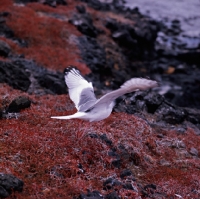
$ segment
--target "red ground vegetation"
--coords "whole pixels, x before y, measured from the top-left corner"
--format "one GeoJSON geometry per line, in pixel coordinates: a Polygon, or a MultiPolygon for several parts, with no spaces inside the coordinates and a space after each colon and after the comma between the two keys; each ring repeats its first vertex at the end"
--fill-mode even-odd
{"type": "Polygon", "coordinates": [[[6,23],[14,32],[16,38],[23,39],[28,46],[24,47],[20,46],[20,44],[14,45],[12,41],[7,43],[11,43],[12,47],[13,53],[18,54],[23,54],[26,58],[35,60],[37,63],[52,69],[63,71],[63,69],[69,65],[75,65],[85,74],[89,73],[90,71],[85,64],[80,62],[79,51],[77,45],[76,37],[81,35],[80,34],[73,25],[68,22],[70,16],[73,9],[75,9],[75,5],[71,3],[70,6],[59,6],[55,9],[43,4],[39,3],[30,3],[25,6],[21,6],[12,2],[14,1],[3,1],[1,6],[0,11],[6,11],[10,13],[10,16],[7,18],[6,23]]]}
{"type": "MultiPolygon", "coordinates": [[[[142,186],[153,183],[157,186],[157,190],[147,190],[149,197],[143,195],[142,198],[150,198],[151,194],[155,194],[173,198],[180,196],[184,198],[200,198],[200,177],[199,156],[192,156],[189,152],[192,146],[200,152],[200,138],[190,128],[183,134],[178,135],[176,131],[150,127],[144,119],[123,113],[114,113],[106,120],[95,123],[90,123],[78,120],[54,120],[49,117],[53,115],[67,115],[75,112],[74,106],[67,95],[55,96],[51,95],[37,96],[27,94],[4,85],[0,84],[0,93],[1,109],[5,108],[15,97],[22,95],[28,96],[32,102],[31,108],[26,109],[13,119],[0,119],[0,169],[2,173],[11,173],[24,181],[24,189],[22,193],[14,193],[10,198],[26,199],[43,198],[71,198],[83,192],[98,190],[105,195],[111,190],[103,190],[103,182],[110,177],[120,178],[120,173],[125,169],[130,169],[136,179],[134,186],[138,188],[136,183],[140,183],[142,186]],[[119,168],[112,165],[114,158],[108,154],[114,147],[120,158],[121,164],[119,168]],[[90,134],[101,135],[105,134],[112,142],[112,146],[99,139],[91,137],[90,134]]],[[[1,0],[0,12],[7,11],[11,13],[6,22],[9,27],[14,31],[16,37],[27,41],[27,47],[22,47],[9,39],[3,38],[11,47],[15,54],[24,54],[26,58],[33,59],[38,63],[51,69],[62,70],[69,64],[75,64],[84,75],[90,71],[83,63],[79,62],[79,51],[76,45],[76,36],[80,35],[76,28],[67,21],[75,8],[75,1],[67,1],[69,6],[59,6],[55,9],[38,3],[30,3],[23,7],[15,6],[12,0],[1,0]]],[[[140,193],[120,187],[116,188],[116,192],[123,198],[139,198],[140,193]]]]}
{"type": "MultiPolygon", "coordinates": [[[[200,138],[194,135],[194,132],[190,129],[183,135],[178,135],[172,131],[161,132],[166,135],[162,138],[157,136],[160,131],[151,128],[144,120],[132,115],[128,115],[124,113],[114,113],[107,119],[103,121],[95,123],[90,123],[78,120],[54,120],[49,117],[53,115],[63,115],[72,114],[75,110],[72,103],[66,95],[53,96],[51,95],[40,96],[28,95],[32,102],[31,108],[23,110],[17,118],[5,119],[1,120],[0,138],[1,142],[1,160],[0,167],[2,173],[11,173],[24,181],[24,191],[21,193],[15,193],[16,198],[71,198],[87,191],[87,189],[94,190],[98,190],[105,194],[109,193],[109,190],[103,190],[103,183],[107,178],[115,176],[116,179],[120,179],[119,175],[126,167],[132,171],[137,182],[143,185],[154,183],[158,186],[155,192],[164,193],[166,197],[170,196],[175,197],[175,194],[183,196],[183,198],[194,198],[198,196],[199,185],[200,181],[199,158],[191,156],[188,152],[191,146],[199,149],[198,143],[200,138]],[[114,158],[107,154],[114,147],[121,158],[121,166],[117,168],[113,166],[112,162],[114,158]],[[99,139],[91,137],[90,134],[101,135],[106,134],[107,138],[112,141],[112,146],[99,139]],[[185,147],[181,148],[180,141],[185,142],[185,147]],[[124,146],[123,150],[118,146],[124,146]]],[[[0,92],[4,107],[13,99],[18,96],[27,94],[13,89],[5,85],[1,85],[0,92]]],[[[130,198],[138,198],[138,193],[132,190],[127,190],[120,187],[116,189],[120,196],[127,196],[130,198]]],[[[14,198],[13,194],[10,198],[14,198]]]]}
{"type": "Polygon", "coordinates": [[[11,0],[3,0],[1,1],[0,12],[2,12],[6,11],[9,7],[13,5],[13,1],[11,0]]]}

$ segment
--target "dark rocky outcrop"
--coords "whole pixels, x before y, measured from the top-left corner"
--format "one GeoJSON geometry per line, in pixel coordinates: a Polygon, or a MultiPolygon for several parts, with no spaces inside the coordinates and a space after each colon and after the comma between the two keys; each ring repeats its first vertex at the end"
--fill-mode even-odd
{"type": "Polygon", "coordinates": [[[1,40],[0,41],[0,56],[7,57],[11,51],[11,49],[9,45],[5,42],[1,40]]]}
{"type": "Polygon", "coordinates": [[[104,2],[102,2],[98,0],[81,0],[82,2],[86,2],[88,5],[89,6],[97,10],[104,11],[110,11],[110,10],[114,11],[121,10],[119,11],[124,11],[125,8],[123,4],[124,4],[124,1],[122,0],[115,0],[110,3],[104,2]]]}
{"type": "Polygon", "coordinates": [[[76,14],[68,21],[71,23],[76,26],[79,31],[85,35],[89,36],[90,37],[96,37],[99,33],[103,32],[102,31],[98,29],[93,25],[93,21],[91,15],[88,13],[86,11],[84,6],[77,6],[77,11],[80,12],[76,14]]]}
{"type": "Polygon", "coordinates": [[[18,96],[20,97],[15,98],[9,105],[7,109],[7,112],[18,112],[23,109],[28,108],[30,107],[31,103],[30,99],[28,97],[22,96],[18,96]]]}
{"type": "Polygon", "coordinates": [[[67,92],[63,74],[59,72],[54,72],[38,66],[35,62],[24,59],[15,59],[14,61],[10,62],[6,62],[0,61],[0,82],[9,84],[12,87],[23,91],[34,92],[36,93],[38,89],[39,90],[43,89],[43,93],[53,93],[62,94],[67,92]]]}
{"type": "Polygon", "coordinates": [[[89,190],[87,194],[80,194],[80,196],[76,199],[103,199],[103,195],[98,191],[92,191],[91,193],[89,190]]]}
{"type": "Polygon", "coordinates": [[[159,24],[156,22],[152,20],[144,20],[141,24],[139,19],[136,24],[134,26],[117,22],[116,20],[110,19],[106,21],[106,27],[111,31],[112,37],[119,45],[125,52],[128,58],[131,59],[143,58],[144,56],[148,57],[147,55],[148,53],[151,57],[154,53],[154,46],[157,35],[159,28],[159,24]]]}
{"type": "Polygon", "coordinates": [[[0,173],[0,198],[5,198],[7,197],[14,191],[22,192],[24,183],[23,182],[23,181],[14,176],[10,174],[6,174],[0,173]]]}
{"type": "Polygon", "coordinates": [[[25,66],[18,62],[11,63],[9,62],[4,62],[0,61],[0,82],[3,83],[5,82],[6,83],[13,87],[13,88],[18,89],[25,91],[27,91],[31,83],[29,79],[30,75],[25,69],[25,66]]]}
{"type": "Polygon", "coordinates": [[[150,91],[142,92],[140,91],[133,94],[128,94],[127,97],[118,98],[116,106],[114,107],[114,111],[119,112],[126,112],[130,114],[133,114],[143,112],[144,112],[156,115],[156,120],[157,122],[164,121],[169,124],[181,124],[185,121],[188,121],[194,124],[198,124],[200,123],[199,112],[198,110],[179,107],[169,102],[162,96],[154,92],[148,92],[150,91]]]}

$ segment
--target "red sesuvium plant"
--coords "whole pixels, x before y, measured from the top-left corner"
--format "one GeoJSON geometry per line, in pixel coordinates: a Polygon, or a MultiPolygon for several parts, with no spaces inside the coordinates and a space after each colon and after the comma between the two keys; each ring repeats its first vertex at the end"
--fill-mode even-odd
{"type": "MultiPolygon", "coordinates": [[[[56,96],[50,95],[39,96],[31,95],[15,90],[4,84],[0,88],[1,99],[9,101],[20,95],[27,95],[32,101],[31,107],[20,112],[20,114],[17,118],[5,119],[0,119],[1,127],[0,133],[1,147],[1,159],[0,168],[2,173],[11,173],[24,181],[24,189],[22,193],[14,193],[11,198],[15,196],[20,199],[26,198],[70,198],[77,197],[81,193],[86,193],[87,189],[94,190],[98,190],[105,195],[111,192],[110,190],[103,190],[103,182],[108,178],[114,176],[118,179],[122,170],[127,168],[131,170],[137,182],[143,185],[154,183],[157,187],[156,192],[164,193],[166,197],[177,194],[186,197],[188,193],[191,197],[195,197],[196,192],[199,188],[199,182],[200,176],[198,160],[188,154],[182,157],[181,152],[185,150],[179,146],[174,144],[175,139],[185,140],[186,149],[191,146],[187,142],[198,148],[197,141],[194,137],[194,133],[191,128],[183,135],[176,136],[175,132],[171,131],[162,132],[166,137],[162,139],[157,136],[159,132],[148,125],[147,122],[133,115],[128,115],[124,113],[112,113],[109,118],[100,122],[92,123],[79,120],[53,120],[49,116],[61,114],[66,115],[75,112],[74,106],[67,95],[60,95],[56,96]],[[114,147],[120,158],[121,165],[117,168],[112,163],[114,157],[107,155],[114,147]],[[92,133],[99,137],[105,134],[111,142],[109,144],[102,140],[91,136],[92,133]],[[5,95],[9,92],[9,97],[5,95]],[[164,164],[164,161],[169,163],[164,164]]],[[[116,187],[117,192],[122,198],[126,197],[139,198],[138,193],[132,190],[126,190],[121,187],[116,187]]],[[[152,194],[151,190],[148,194],[152,194]]]]}
{"type": "Polygon", "coordinates": [[[6,10],[13,5],[13,1],[11,0],[2,0],[1,3],[0,12],[8,11],[6,10]]]}
{"type": "Polygon", "coordinates": [[[75,4],[70,3],[70,6],[59,6],[55,9],[43,4],[39,3],[29,3],[21,7],[19,4],[14,4],[14,1],[3,1],[0,11],[6,11],[11,14],[6,18],[6,24],[14,31],[15,37],[25,41],[26,45],[25,47],[20,46],[20,44],[16,45],[11,41],[7,42],[12,45],[11,46],[14,54],[23,54],[26,58],[35,60],[39,64],[48,68],[63,71],[63,69],[69,65],[75,65],[85,74],[89,73],[90,71],[85,64],[80,62],[81,59],[78,51],[76,37],[80,35],[79,31],[73,25],[68,22],[70,16],[72,12],[75,8],[75,4]]]}
{"type": "MultiPolygon", "coordinates": [[[[199,165],[200,161],[198,156],[193,156],[189,152],[192,147],[200,151],[200,137],[196,136],[193,129],[189,129],[183,134],[178,134],[174,131],[150,127],[146,121],[136,116],[123,113],[112,113],[110,117],[100,122],[92,123],[76,120],[52,120],[50,116],[71,114],[76,111],[73,104],[67,95],[56,96],[50,95],[36,96],[15,90],[4,84],[0,84],[0,99],[1,109],[5,109],[12,100],[21,95],[28,96],[32,102],[31,107],[22,111],[14,118],[0,120],[0,169],[2,173],[11,173],[24,181],[24,189],[22,193],[14,193],[10,198],[26,199],[43,198],[70,198],[77,197],[81,193],[86,193],[89,188],[90,191],[98,190],[104,195],[114,191],[103,189],[103,182],[110,177],[120,178],[120,173],[125,169],[130,169],[136,180],[134,186],[138,188],[137,183],[143,186],[154,183],[156,187],[156,191],[147,190],[149,196],[131,190],[127,190],[120,186],[115,188],[118,195],[124,198],[139,198],[140,194],[144,199],[156,193],[166,197],[199,198],[199,182],[200,176],[199,165]],[[114,157],[108,155],[114,148],[120,159],[120,166],[116,168],[113,164],[114,157]],[[112,142],[107,143],[98,137],[104,135],[112,142]],[[90,136],[94,134],[97,138],[90,136]]],[[[84,64],[79,62],[79,51],[76,45],[76,37],[81,35],[74,26],[68,23],[68,19],[75,9],[75,1],[68,1],[68,6],[59,6],[55,9],[38,3],[30,3],[23,7],[19,7],[11,0],[1,0],[0,12],[7,11],[11,13],[6,20],[6,24],[14,31],[15,37],[25,40],[27,47],[22,47],[8,38],[0,37],[11,46],[13,53],[24,54],[26,58],[33,59],[38,63],[51,69],[62,70],[69,64],[75,64],[84,75],[90,71],[84,64]],[[55,14],[62,17],[56,19],[55,14]]]]}

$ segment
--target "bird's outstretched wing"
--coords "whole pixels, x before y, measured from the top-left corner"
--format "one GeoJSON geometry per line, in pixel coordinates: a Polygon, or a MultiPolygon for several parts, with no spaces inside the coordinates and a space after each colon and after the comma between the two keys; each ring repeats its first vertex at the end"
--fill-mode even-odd
{"type": "Polygon", "coordinates": [[[80,72],[76,67],[70,66],[64,70],[65,77],[65,81],[68,88],[70,98],[74,103],[78,111],[84,111],[86,110],[96,102],[97,100],[95,96],[93,88],[92,83],[87,81],[80,73],[80,72]]]}
{"type": "Polygon", "coordinates": [[[109,104],[117,98],[127,93],[130,93],[134,91],[141,90],[145,90],[159,86],[157,85],[159,84],[155,81],[143,78],[132,78],[124,83],[120,88],[116,90],[106,94],[103,96],[98,100],[96,102],[91,108],[98,106],[101,104],[109,104]]]}

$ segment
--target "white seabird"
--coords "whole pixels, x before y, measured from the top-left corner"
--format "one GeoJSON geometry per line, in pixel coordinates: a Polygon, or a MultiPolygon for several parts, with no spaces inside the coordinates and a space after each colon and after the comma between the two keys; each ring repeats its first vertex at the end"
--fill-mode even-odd
{"type": "Polygon", "coordinates": [[[144,90],[156,87],[159,84],[155,81],[143,78],[133,78],[125,82],[120,88],[116,90],[106,94],[99,99],[96,98],[94,92],[93,87],[91,82],[89,82],[81,75],[79,70],[72,66],[67,67],[64,72],[65,74],[65,81],[68,88],[69,95],[71,100],[73,101],[78,112],[72,115],[64,116],[54,116],[50,118],[59,119],[71,119],[76,118],[89,121],[91,122],[98,121],[102,120],[106,118],[110,115],[115,104],[115,99],[127,93],[130,93],[134,91],[140,90],[144,90]]]}

